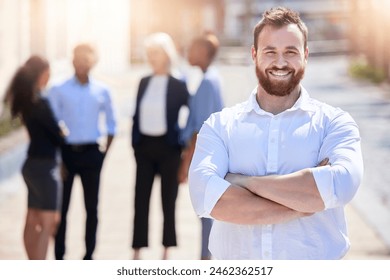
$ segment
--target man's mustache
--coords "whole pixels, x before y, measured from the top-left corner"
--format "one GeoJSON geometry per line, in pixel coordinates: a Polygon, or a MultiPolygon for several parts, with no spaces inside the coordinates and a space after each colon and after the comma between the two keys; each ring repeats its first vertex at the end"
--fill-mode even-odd
{"type": "Polygon", "coordinates": [[[267,72],[270,71],[283,71],[294,72],[296,71],[292,68],[286,67],[279,68],[281,67],[275,67],[275,66],[271,68],[267,68],[266,70],[267,72]]]}

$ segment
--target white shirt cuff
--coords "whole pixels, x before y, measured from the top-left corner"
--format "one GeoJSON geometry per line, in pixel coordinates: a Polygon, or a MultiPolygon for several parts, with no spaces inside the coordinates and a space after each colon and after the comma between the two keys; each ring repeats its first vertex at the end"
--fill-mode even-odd
{"type": "Polygon", "coordinates": [[[209,217],[211,217],[210,214],[215,205],[218,201],[222,195],[231,184],[227,181],[217,176],[212,176],[209,180],[205,191],[204,202],[204,208],[209,217]]]}
{"type": "Polygon", "coordinates": [[[333,208],[336,204],[336,198],[334,190],[333,175],[332,171],[331,170],[331,166],[324,166],[320,167],[312,168],[311,171],[315,180],[317,187],[325,206],[325,209],[333,208]]]}

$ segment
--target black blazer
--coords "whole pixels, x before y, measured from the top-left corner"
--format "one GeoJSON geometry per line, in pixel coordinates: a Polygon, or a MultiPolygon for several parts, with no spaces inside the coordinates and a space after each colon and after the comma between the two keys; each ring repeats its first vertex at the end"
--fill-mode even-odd
{"type": "Polygon", "coordinates": [[[51,159],[55,159],[60,147],[65,141],[58,124],[50,107],[48,100],[45,98],[40,98],[37,102],[32,105],[28,113],[23,114],[23,121],[30,137],[30,141],[27,154],[29,158],[51,159]]]}
{"type": "MultiPolygon", "coordinates": [[[[166,138],[167,143],[172,146],[176,146],[181,149],[180,139],[179,141],[180,133],[180,129],[178,123],[178,115],[179,111],[182,106],[188,106],[189,97],[189,93],[186,86],[186,83],[171,76],[169,76],[167,85],[166,112],[167,129],[166,138]]],[[[133,117],[132,138],[132,146],[134,147],[142,141],[143,137],[140,131],[139,126],[139,122],[140,104],[146,90],[148,84],[150,80],[151,76],[148,76],[141,79],[138,90],[136,102],[136,106],[135,113],[133,117]]]]}

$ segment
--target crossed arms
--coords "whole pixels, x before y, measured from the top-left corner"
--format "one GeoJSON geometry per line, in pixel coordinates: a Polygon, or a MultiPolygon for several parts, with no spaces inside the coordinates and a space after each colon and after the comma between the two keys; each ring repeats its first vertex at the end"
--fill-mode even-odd
{"type": "MultiPolygon", "coordinates": [[[[220,198],[212,210],[211,215],[215,219],[238,224],[272,224],[285,222],[294,219],[310,215],[315,212],[322,211],[325,207],[310,169],[306,169],[286,175],[256,176],[247,176],[228,173],[225,178],[231,184],[220,198]]],[[[323,166],[328,163],[328,159],[324,159],[318,166],[323,166]]]]}
{"type": "MultiPolygon", "coordinates": [[[[360,137],[356,124],[347,116],[343,115],[343,120],[332,124],[318,154],[319,158],[329,158],[330,165],[326,161],[321,162],[316,166],[301,169],[286,175],[250,176],[229,173],[231,157],[226,147],[229,140],[221,139],[220,130],[214,128],[206,122],[198,135],[194,156],[190,166],[189,181],[191,200],[196,213],[202,217],[209,217],[222,221],[238,224],[276,224],[311,215],[326,209],[341,207],[345,206],[354,196],[361,182],[363,173],[363,164],[360,145],[360,137]]],[[[244,145],[237,149],[250,149],[244,145]]],[[[210,123],[216,121],[211,118],[210,123]]]]}

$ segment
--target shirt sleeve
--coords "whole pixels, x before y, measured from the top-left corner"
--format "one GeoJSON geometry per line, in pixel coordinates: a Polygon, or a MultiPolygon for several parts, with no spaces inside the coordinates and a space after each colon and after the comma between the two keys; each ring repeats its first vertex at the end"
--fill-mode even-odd
{"type": "Polygon", "coordinates": [[[219,92],[215,89],[210,81],[206,79],[203,79],[195,95],[191,96],[190,105],[190,113],[188,119],[187,124],[182,134],[182,139],[185,144],[192,138],[192,135],[199,132],[203,124],[209,117],[212,113],[220,111],[223,107],[219,92]]]}
{"type": "Polygon", "coordinates": [[[340,112],[331,122],[321,148],[319,156],[319,161],[328,157],[331,164],[323,167],[312,168],[312,173],[316,182],[317,186],[325,205],[325,209],[340,207],[345,205],[352,200],[362,180],[363,174],[363,162],[361,150],[361,140],[358,127],[350,115],[344,112],[340,112]]]}
{"type": "Polygon", "coordinates": [[[109,135],[115,135],[116,133],[116,117],[113,105],[111,94],[109,90],[106,90],[106,95],[104,107],[105,116],[107,133],[109,135]]]}
{"type": "Polygon", "coordinates": [[[216,119],[216,114],[213,114],[209,119],[202,127],[198,135],[195,151],[190,167],[189,174],[189,187],[191,200],[196,213],[202,217],[211,217],[210,214],[218,200],[230,185],[224,178],[228,170],[228,155],[226,147],[217,130],[214,126],[216,119]]]}
{"type": "Polygon", "coordinates": [[[212,113],[216,112],[221,110],[222,108],[221,102],[218,102],[218,93],[213,87],[212,83],[208,80],[203,80],[198,89],[197,93],[194,97],[195,116],[194,125],[196,131],[199,131],[203,124],[205,120],[207,120],[212,113]]]}

